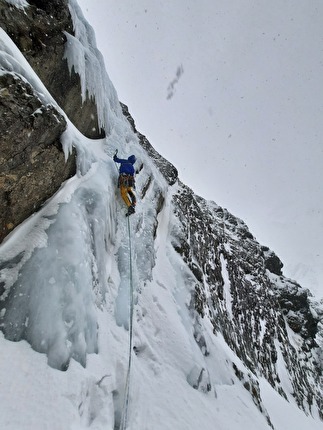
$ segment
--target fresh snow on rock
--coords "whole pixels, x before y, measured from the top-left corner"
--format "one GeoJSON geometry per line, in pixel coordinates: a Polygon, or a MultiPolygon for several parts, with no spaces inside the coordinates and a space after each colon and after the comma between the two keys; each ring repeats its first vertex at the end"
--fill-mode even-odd
{"type": "Polygon", "coordinates": [[[28,3],[26,0],[5,0],[7,3],[18,8],[24,9],[22,8],[28,7],[29,4],[28,3]]]}

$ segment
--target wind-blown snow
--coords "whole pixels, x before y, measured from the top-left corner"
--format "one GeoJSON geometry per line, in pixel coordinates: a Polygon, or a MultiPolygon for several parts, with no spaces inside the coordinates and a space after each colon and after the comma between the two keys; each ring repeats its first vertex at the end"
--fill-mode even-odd
{"type": "MultiPolygon", "coordinates": [[[[128,123],[121,114],[115,92],[102,70],[96,75],[84,71],[88,63],[81,58],[93,58],[84,47],[95,46],[94,36],[91,30],[81,44],[69,38],[68,59],[84,80],[85,90],[96,97],[101,93],[110,103],[99,102],[102,123],[109,124],[107,139],[92,141],[82,136],[70,122],[62,140],[67,155],[72,146],[76,146],[78,157],[78,174],[64,183],[59,191],[35,214],[14,230],[0,247],[0,264],[11,262],[1,273],[0,282],[4,283],[9,297],[14,297],[15,306],[9,306],[2,315],[7,327],[6,338],[0,333],[0,427],[9,430],[72,429],[115,430],[120,420],[128,359],[129,250],[125,209],[117,188],[117,170],[111,158],[116,148],[125,155],[133,152],[137,158],[136,167],[140,170],[136,183],[138,202],[136,214],[130,218],[135,294],[133,372],[131,381],[128,429],[181,430],[211,429],[224,430],[268,430],[268,423],[233,370],[232,363],[248,375],[248,370],[228,346],[221,335],[214,336],[213,328],[207,318],[200,323],[199,330],[209,345],[208,355],[204,354],[192,337],[192,318],[188,306],[193,285],[193,275],[170,244],[178,226],[172,205],[172,196],[179,184],[170,187],[139,144],[128,123]],[[164,200],[163,208],[157,215],[156,206],[161,195],[164,200]],[[29,341],[10,342],[20,339],[22,335],[29,341]],[[64,373],[56,369],[67,369],[64,373]]],[[[266,381],[260,380],[264,406],[276,430],[321,429],[322,423],[302,413],[292,400],[288,403],[271,388],[266,381]]],[[[4,32],[0,29],[0,66],[23,77],[41,94],[43,102],[56,105],[41,82],[4,32]]],[[[74,24],[85,31],[88,27],[78,9],[74,24]]],[[[95,67],[103,68],[100,57],[95,67]]],[[[226,291],[229,299],[229,282],[227,277],[226,291]]],[[[76,2],[70,1],[71,9],[76,8],[76,2]]]]}

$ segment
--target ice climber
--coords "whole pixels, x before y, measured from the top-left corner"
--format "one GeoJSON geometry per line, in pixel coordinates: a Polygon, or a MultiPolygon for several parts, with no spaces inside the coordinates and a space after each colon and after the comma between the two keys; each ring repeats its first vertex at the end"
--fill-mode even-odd
{"type": "Polygon", "coordinates": [[[127,217],[135,212],[136,197],[133,191],[133,187],[135,190],[135,180],[134,175],[135,173],[134,164],[136,161],[135,155],[128,156],[128,159],[119,159],[116,152],[113,159],[116,163],[120,163],[119,173],[118,186],[120,188],[120,192],[123,199],[128,208],[127,217]]]}

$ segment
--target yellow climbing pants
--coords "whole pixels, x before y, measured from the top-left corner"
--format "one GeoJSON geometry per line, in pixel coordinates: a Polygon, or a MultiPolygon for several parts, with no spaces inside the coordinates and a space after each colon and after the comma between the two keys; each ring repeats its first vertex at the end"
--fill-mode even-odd
{"type": "Polygon", "coordinates": [[[125,186],[121,184],[120,185],[120,190],[121,196],[127,206],[127,207],[132,206],[134,206],[136,203],[136,199],[131,187],[125,186]]]}

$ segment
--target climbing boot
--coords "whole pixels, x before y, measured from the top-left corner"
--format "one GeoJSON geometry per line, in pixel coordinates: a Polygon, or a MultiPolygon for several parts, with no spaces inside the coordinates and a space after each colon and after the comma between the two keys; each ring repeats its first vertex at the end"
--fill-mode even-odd
{"type": "Polygon", "coordinates": [[[129,206],[128,208],[128,212],[127,212],[126,216],[130,216],[131,214],[135,213],[135,210],[134,206],[129,206]]]}

